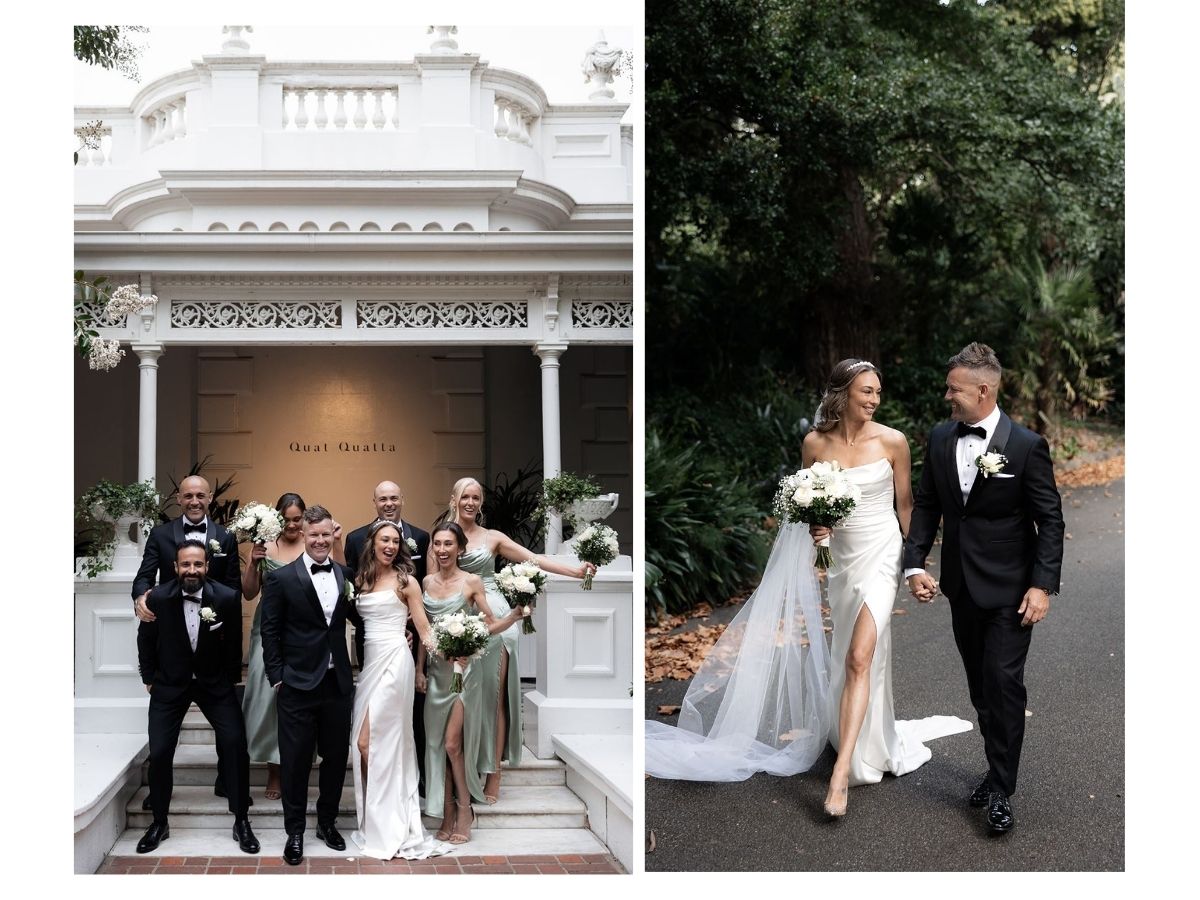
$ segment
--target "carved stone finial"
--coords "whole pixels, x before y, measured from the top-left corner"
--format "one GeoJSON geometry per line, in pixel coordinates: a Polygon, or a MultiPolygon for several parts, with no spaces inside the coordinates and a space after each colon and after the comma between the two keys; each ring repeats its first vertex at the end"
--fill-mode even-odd
{"type": "Polygon", "coordinates": [[[222,44],[222,53],[233,55],[246,54],[249,50],[249,43],[242,35],[243,31],[253,33],[253,26],[222,26],[222,34],[228,34],[229,38],[222,44]]]}
{"type": "Polygon", "coordinates": [[[427,34],[432,34],[436,32],[436,37],[431,45],[431,49],[434,53],[445,54],[451,54],[458,50],[458,43],[450,36],[458,33],[457,26],[431,26],[427,27],[427,34]]]}
{"type": "Polygon", "coordinates": [[[582,63],[582,70],[586,82],[594,88],[589,95],[590,100],[602,100],[614,98],[615,94],[609,86],[615,77],[621,74],[620,64],[621,50],[616,48],[610,48],[602,31],[598,35],[598,40],[586,53],[582,63]]]}

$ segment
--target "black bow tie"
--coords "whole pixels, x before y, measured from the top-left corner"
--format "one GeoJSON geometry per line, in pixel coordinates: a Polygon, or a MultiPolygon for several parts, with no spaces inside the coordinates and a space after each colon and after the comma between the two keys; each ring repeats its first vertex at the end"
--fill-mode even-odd
{"type": "Polygon", "coordinates": [[[971,426],[959,421],[956,428],[957,436],[961,438],[971,434],[982,438],[986,438],[986,430],[980,426],[971,426]]]}
{"type": "Polygon", "coordinates": [[[330,562],[323,565],[314,562],[310,566],[311,573],[314,574],[321,572],[331,573],[334,565],[330,562]]]}
{"type": "Polygon", "coordinates": [[[202,603],[202,596],[193,596],[185,594],[183,596],[183,600],[188,602],[192,602],[198,604],[202,603]]]}
{"type": "Polygon", "coordinates": [[[204,521],[196,524],[185,522],[184,529],[185,533],[196,532],[206,533],[207,527],[207,523],[204,521]]]}

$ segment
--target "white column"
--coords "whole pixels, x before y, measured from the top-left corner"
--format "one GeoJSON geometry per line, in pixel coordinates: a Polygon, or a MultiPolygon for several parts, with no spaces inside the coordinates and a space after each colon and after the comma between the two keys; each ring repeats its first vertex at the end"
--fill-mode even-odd
{"type": "Polygon", "coordinates": [[[158,361],[164,351],[161,344],[134,344],[132,348],[139,358],[139,408],[138,481],[156,480],[156,439],[157,385],[158,361]]]}
{"type": "MultiPolygon", "coordinates": [[[[566,343],[538,343],[533,350],[541,361],[542,421],[543,449],[543,468],[544,478],[551,478],[561,473],[560,405],[559,394],[559,359],[568,347],[566,343]]],[[[560,515],[552,515],[548,530],[545,549],[547,554],[558,554],[562,541],[562,528],[560,515]]]]}

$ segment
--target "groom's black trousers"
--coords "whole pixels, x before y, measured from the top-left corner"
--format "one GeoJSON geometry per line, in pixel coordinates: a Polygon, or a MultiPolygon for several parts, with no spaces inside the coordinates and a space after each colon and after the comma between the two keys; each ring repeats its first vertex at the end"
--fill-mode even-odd
{"type": "Polygon", "coordinates": [[[238,819],[247,817],[249,801],[249,762],[245,729],[241,708],[233,686],[225,683],[217,689],[194,679],[189,687],[154,687],[151,692],[148,710],[149,768],[149,795],[155,823],[166,823],[173,786],[173,763],[182,723],[191,703],[195,702],[211,725],[215,734],[219,776],[226,790],[230,812],[238,819]]]}
{"type": "Polygon", "coordinates": [[[976,710],[989,768],[988,776],[994,789],[1010,796],[1015,793],[1025,725],[1026,691],[1023,680],[1024,667],[1032,635],[1032,627],[1022,627],[1017,605],[987,610],[976,605],[964,585],[958,597],[951,600],[953,632],[966,672],[971,700],[976,710]]]}
{"type": "Polygon", "coordinates": [[[281,790],[285,829],[288,835],[304,834],[309,778],[311,773],[314,747],[321,757],[318,782],[317,821],[321,825],[333,824],[337,816],[345,779],[349,748],[354,692],[340,693],[336,670],[330,668],[317,689],[306,692],[281,683],[277,700],[281,790]]]}

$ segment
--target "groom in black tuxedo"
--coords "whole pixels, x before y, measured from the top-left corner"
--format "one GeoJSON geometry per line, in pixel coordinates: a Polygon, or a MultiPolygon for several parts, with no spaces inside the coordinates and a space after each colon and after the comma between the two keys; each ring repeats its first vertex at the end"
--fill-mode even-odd
{"type": "Polygon", "coordinates": [[[335,537],[332,517],[326,509],[315,504],[304,511],[305,552],[293,563],[268,573],[262,592],[261,632],[266,676],[277,693],[282,802],[287,836],[283,857],[292,866],[302,861],[309,779],[315,746],[321,757],[316,836],[334,850],[345,850],[345,842],[335,825],[344,783],[349,750],[354,688],[344,626],[348,618],[361,629],[362,622],[348,596],[349,571],[328,557],[335,537]]]}
{"type": "Polygon", "coordinates": [[[178,578],[151,589],[147,603],[155,619],[140,623],[137,636],[139,670],[148,693],[149,797],[154,820],[137,846],[137,853],[148,853],[169,837],[168,814],[173,783],[173,760],[183,719],[191,704],[196,703],[215,731],[219,771],[229,794],[229,808],[235,818],[233,837],[245,853],[258,853],[259,846],[248,821],[249,789],[249,763],[244,723],[235,688],[241,674],[242,616],[238,595],[222,584],[206,580],[208,565],[206,548],[200,541],[187,540],[176,550],[175,567],[178,578]]]}
{"type": "Polygon", "coordinates": [[[904,550],[905,574],[912,594],[924,603],[933,600],[939,586],[923,569],[941,521],[943,528],[941,591],[950,599],[954,636],[966,670],[969,691],[985,745],[988,771],[969,799],[971,806],[987,807],[987,825],[994,834],[1008,832],[1015,823],[1009,799],[1015,791],[1025,723],[1024,667],[1034,625],[1047,615],[1050,595],[1058,592],[1063,552],[1064,522],[1047,442],[1038,434],[1014,422],[995,405],[1002,371],[994,352],[987,346],[973,342],[948,361],[946,400],[951,404],[951,421],[936,426],[931,433],[904,550]]]}
{"type": "MultiPolygon", "coordinates": [[[[426,559],[430,538],[429,533],[402,519],[404,496],[399,486],[393,481],[383,481],[374,488],[373,501],[377,515],[375,521],[352,531],[347,537],[345,546],[346,558],[352,577],[356,576],[362,553],[367,544],[370,529],[377,521],[390,521],[398,526],[413,563],[418,587],[422,585],[426,572],[426,559]]],[[[413,717],[414,740],[417,748],[423,748],[425,743],[424,718],[424,693],[414,690],[413,717]]],[[[355,646],[360,664],[365,665],[365,637],[361,627],[355,633],[355,646]]],[[[410,617],[407,626],[410,650],[416,663],[419,640],[410,617]]],[[[424,793],[425,753],[417,752],[420,793],[424,793]]]]}

